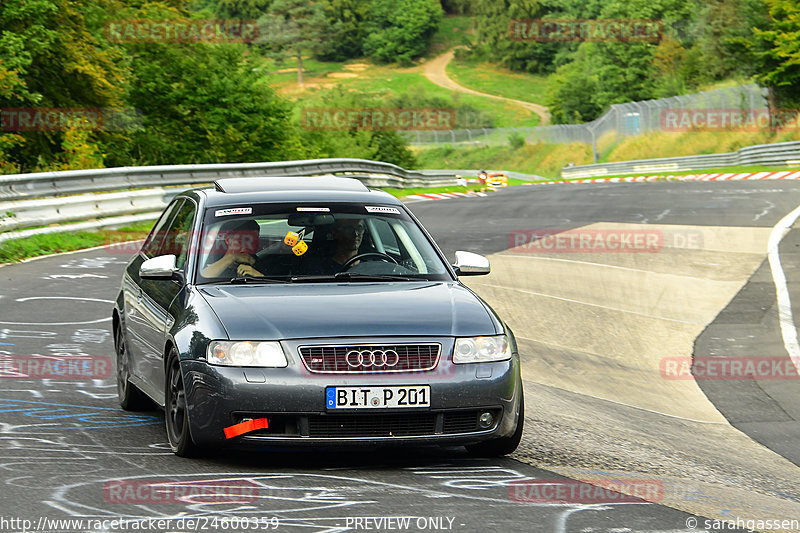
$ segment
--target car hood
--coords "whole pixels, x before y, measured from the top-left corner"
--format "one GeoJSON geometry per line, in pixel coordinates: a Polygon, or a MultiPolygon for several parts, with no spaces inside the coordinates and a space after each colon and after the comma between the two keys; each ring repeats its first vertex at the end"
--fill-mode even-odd
{"type": "Polygon", "coordinates": [[[453,282],[400,282],[396,283],[328,283],[272,285],[235,285],[202,287],[200,292],[219,318],[232,340],[268,340],[336,337],[393,336],[471,336],[500,334],[503,330],[499,320],[479,298],[461,284],[453,282]]]}

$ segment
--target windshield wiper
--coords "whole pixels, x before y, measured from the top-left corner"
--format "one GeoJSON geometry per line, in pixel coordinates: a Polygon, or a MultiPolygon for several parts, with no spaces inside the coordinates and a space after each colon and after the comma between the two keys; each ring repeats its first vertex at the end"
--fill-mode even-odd
{"type": "Polygon", "coordinates": [[[427,281],[416,278],[394,275],[370,274],[353,273],[345,272],[341,272],[333,275],[305,276],[291,278],[291,282],[311,282],[350,281],[427,281]]]}
{"type": "Polygon", "coordinates": [[[334,277],[338,280],[353,280],[376,281],[416,281],[419,279],[405,276],[395,275],[373,274],[341,272],[343,273],[337,273],[334,277]]]}
{"type": "Polygon", "coordinates": [[[235,277],[229,280],[229,284],[236,284],[259,283],[289,283],[292,281],[289,279],[281,279],[262,277],[240,276],[242,277],[235,277]]]}

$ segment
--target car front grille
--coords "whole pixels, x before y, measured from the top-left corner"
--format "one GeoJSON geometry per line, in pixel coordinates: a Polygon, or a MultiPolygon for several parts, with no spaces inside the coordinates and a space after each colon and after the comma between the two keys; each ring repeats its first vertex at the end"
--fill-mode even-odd
{"type": "Polygon", "coordinates": [[[435,430],[436,415],[431,413],[416,413],[412,414],[349,415],[333,415],[309,417],[309,436],[313,438],[337,437],[400,437],[429,435],[434,434],[435,430]]]}
{"type": "Polygon", "coordinates": [[[464,434],[480,432],[495,428],[503,410],[498,409],[488,409],[495,417],[495,423],[491,428],[483,429],[478,426],[478,414],[487,410],[453,410],[401,413],[298,414],[238,412],[233,414],[233,422],[238,423],[245,419],[264,418],[269,419],[269,427],[249,433],[245,437],[299,438],[303,437],[318,438],[371,438],[416,437],[464,434]]]}
{"type": "MultiPolygon", "coordinates": [[[[309,436],[320,438],[336,438],[355,437],[359,438],[378,437],[408,437],[440,434],[451,435],[486,431],[478,426],[478,410],[461,411],[429,412],[424,413],[340,414],[309,416],[309,436]],[[441,417],[441,430],[437,431],[437,417],[441,417]]],[[[500,410],[490,410],[496,418],[500,415],[500,410]]]]}
{"type": "Polygon", "coordinates": [[[310,372],[321,373],[336,373],[365,372],[375,373],[388,372],[426,371],[436,367],[441,349],[441,345],[437,343],[422,343],[418,344],[372,345],[333,345],[303,346],[299,347],[299,353],[306,367],[310,372]]]}
{"type": "Polygon", "coordinates": [[[460,412],[445,413],[443,423],[443,432],[447,434],[458,433],[466,433],[478,430],[478,413],[475,411],[464,411],[460,412]]]}

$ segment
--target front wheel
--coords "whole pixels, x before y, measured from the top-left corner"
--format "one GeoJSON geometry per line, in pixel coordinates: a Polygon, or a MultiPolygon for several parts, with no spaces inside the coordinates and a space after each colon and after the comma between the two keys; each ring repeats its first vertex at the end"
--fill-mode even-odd
{"type": "Polygon", "coordinates": [[[506,455],[515,451],[520,444],[524,425],[524,395],[520,387],[520,403],[516,430],[511,436],[494,439],[472,445],[466,446],[467,451],[472,455],[480,457],[494,457],[506,455]]]}
{"type": "Polygon", "coordinates": [[[166,431],[171,449],[177,456],[186,457],[197,455],[199,448],[192,440],[189,429],[188,407],[179,359],[177,351],[173,348],[170,352],[167,365],[165,405],[165,413],[166,431]]]}

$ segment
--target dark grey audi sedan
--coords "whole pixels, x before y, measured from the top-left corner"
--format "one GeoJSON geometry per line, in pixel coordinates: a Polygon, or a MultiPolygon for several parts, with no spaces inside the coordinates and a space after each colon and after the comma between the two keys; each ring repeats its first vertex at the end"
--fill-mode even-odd
{"type": "Polygon", "coordinates": [[[175,453],[182,456],[226,444],[284,445],[409,444],[464,445],[476,455],[500,455],[512,452],[519,444],[523,428],[524,410],[519,357],[512,332],[485,302],[458,281],[458,277],[489,273],[488,259],[468,252],[456,252],[456,264],[450,265],[427,232],[402,203],[384,192],[370,190],[354,178],[231,178],[218,180],[213,187],[186,191],[176,196],[160,217],[139,252],[127,265],[113,311],[119,400],[123,409],[136,410],[157,404],[165,409],[167,439],[175,453]]]}

